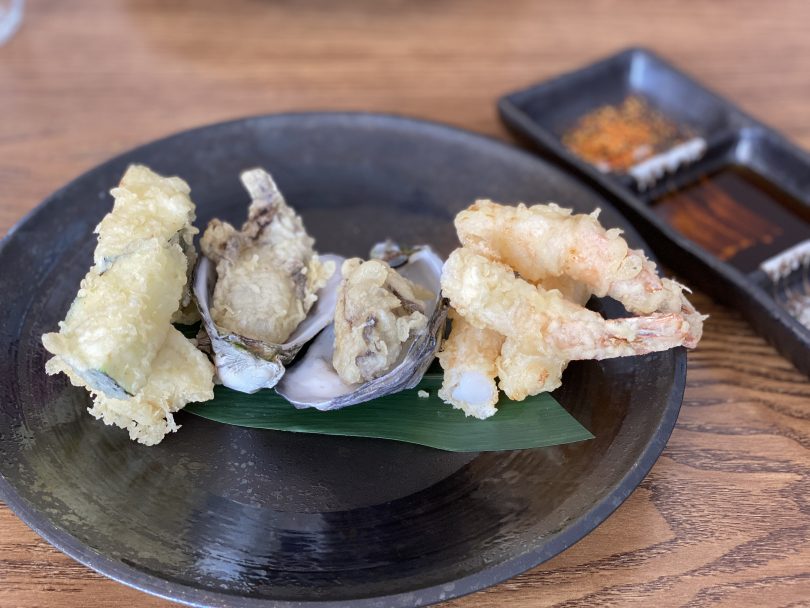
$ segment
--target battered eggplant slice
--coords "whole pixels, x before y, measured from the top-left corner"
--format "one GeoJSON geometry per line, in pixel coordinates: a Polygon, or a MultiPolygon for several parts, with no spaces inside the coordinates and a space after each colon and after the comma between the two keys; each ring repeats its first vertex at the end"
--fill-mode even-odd
{"type": "Polygon", "coordinates": [[[269,174],[260,168],[242,173],[241,179],[252,198],[247,220],[239,232],[229,223],[215,219],[210,222],[201,240],[202,253],[216,264],[217,278],[210,309],[211,317],[218,327],[247,338],[268,343],[283,344],[304,319],[318,297],[317,292],[334,272],[334,263],[321,261],[314,251],[314,240],[306,232],[301,219],[286,203],[269,174]]]}
{"type": "Polygon", "coordinates": [[[190,187],[180,178],[164,178],[143,166],[133,165],[125,173],[118,187],[111,191],[115,200],[112,211],[97,226],[98,242],[94,255],[94,265],[83,279],[79,292],[58,332],[43,335],[43,344],[49,352],[62,358],[90,388],[114,398],[124,399],[137,393],[146,383],[152,363],[166,336],[166,328],[188,296],[189,265],[188,250],[192,249],[194,206],[189,197],[190,187]]]}
{"type": "Polygon", "coordinates": [[[42,335],[43,344],[48,351],[60,358],[93,390],[122,400],[136,394],[146,383],[154,359],[162,345],[173,314],[178,308],[186,278],[186,259],[178,244],[169,245],[156,238],[141,242],[138,248],[117,257],[104,272],[100,273],[96,267],[91,268],[81,283],[80,289],[64,320],[59,325],[59,332],[42,335]]]}
{"type": "Polygon", "coordinates": [[[339,289],[334,324],[335,339],[333,365],[341,379],[348,384],[367,382],[382,375],[391,368],[400,356],[403,346],[413,334],[425,331],[428,321],[425,311],[425,301],[434,298],[435,294],[401,276],[386,263],[379,260],[362,261],[358,258],[346,260],[342,267],[343,280],[339,289]]]}
{"type": "Polygon", "coordinates": [[[188,297],[188,274],[193,235],[194,206],[190,199],[188,186],[178,178],[164,178],[141,166],[131,166],[112,193],[116,199],[113,209],[98,225],[99,240],[94,256],[94,263],[82,281],[78,293],[58,331],[42,335],[43,346],[55,356],[45,364],[48,374],[65,373],[74,385],[85,387],[93,395],[95,403],[89,410],[95,417],[129,430],[132,438],[149,445],[156,443],[168,432],[177,429],[170,414],[191,401],[206,400],[213,397],[213,368],[204,355],[170,325],[178,317],[180,304],[188,297]]]}
{"type": "Polygon", "coordinates": [[[194,204],[190,198],[190,189],[187,183],[178,177],[162,177],[143,165],[132,165],[127,169],[118,187],[111,190],[114,200],[113,211],[105,216],[94,231],[98,234],[98,242],[94,255],[94,263],[99,272],[103,272],[121,255],[130,250],[134,244],[146,239],[157,238],[170,244],[179,244],[187,259],[187,277],[179,307],[171,321],[190,324],[200,320],[191,296],[191,276],[197,257],[192,238],[200,231],[192,225],[196,218],[194,204]]]}
{"type": "Polygon", "coordinates": [[[131,439],[146,445],[154,445],[160,442],[165,435],[181,428],[175,423],[173,414],[190,402],[202,402],[213,399],[213,369],[206,356],[200,351],[176,329],[168,327],[168,335],[155,359],[146,385],[133,397],[126,399],[115,399],[86,386],[84,379],[58,357],[53,358],[45,365],[48,374],[65,373],[73,385],[88,388],[93,396],[94,402],[88,413],[110,425],[114,425],[127,430],[131,439]]]}

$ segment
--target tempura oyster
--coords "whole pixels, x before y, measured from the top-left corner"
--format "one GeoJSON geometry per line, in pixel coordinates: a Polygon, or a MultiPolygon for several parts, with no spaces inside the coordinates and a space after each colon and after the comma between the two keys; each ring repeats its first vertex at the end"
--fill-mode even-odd
{"type": "Polygon", "coordinates": [[[314,340],[303,357],[292,366],[275,390],[298,408],[336,409],[364,402],[384,395],[415,387],[435,356],[446,319],[446,308],[440,292],[441,259],[427,247],[421,247],[406,253],[399,251],[394,257],[385,257],[402,264],[395,269],[382,260],[347,260],[342,267],[342,280],[338,291],[335,321],[314,340]]]}
{"type": "Polygon", "coordinates": [[[398,358],[404,345],[412,335],[424,330],[427,325],[424,300],[430,299],[433,295],[429,290],[401,276],[386,263],[379,260],[362,261],[359,257],[344,261],[341,271],[343,279],[338,294],[334,325],[335,337],[333,365],[343,381],[352,384],[367,382],[384,374],[398,358]]]}
{"type": "Polygon", "coordinates": [[[300,217],[286,203],[269,174],[260,168],[242,173],[241,179],[252,198],[247,220],[239,232],[230,224],[217,219],[211,220],[201,240],[201,248],[204,255],[216,264],[217,278],[210,310],[212,319],[219,327],[254,340],[280,344],[286,341],[304,319],[317,298],[317,294],[335,270],[334,263],[321,261],[314,249],[314,239],[307,234],[300,217]]]}
{"type": "Polygon", "coordinates": [[[331,322],[334,312],[334,299],[339,277],[335,276],[335,268],[343,259],[338,256],[319,256],[314,249],[314,239],[307,234],[301,219],[287,204],[270,175],[262,169],[253,169],[242,173],[241,180],[251,196],[248,218],[239,231],[226,222],[215,219],[210,222],[201,240],[201,247],[204,257],[198,265],[194,289],[198,305],[213,352],[220,380],[229,388],[250,393],[274,386],[284,373],[284,364],[290,361],[305,343],[331,322]]]}

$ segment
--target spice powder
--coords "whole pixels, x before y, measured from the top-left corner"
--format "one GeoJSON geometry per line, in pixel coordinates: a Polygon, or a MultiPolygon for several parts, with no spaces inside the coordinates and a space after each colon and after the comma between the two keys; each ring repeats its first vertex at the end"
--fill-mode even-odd
{"type": "Polygon", "coordinates": [[[580,118],[573,128],[563,135],[562,142],[571,151],[603,172],[624,172],[639,163],[693,137],[689,130],[680,127],[653,108],[643,98],[632,94],[617,106],[608,105],[600,107],[580,118]]]}

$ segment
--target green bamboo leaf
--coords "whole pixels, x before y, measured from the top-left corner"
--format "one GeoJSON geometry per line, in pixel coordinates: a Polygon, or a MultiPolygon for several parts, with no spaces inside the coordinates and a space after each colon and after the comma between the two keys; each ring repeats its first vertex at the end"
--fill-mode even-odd
{"type": "Polygon", "coordinates": [[[498,413],[484,421],[468,417],[444,403],[436,396],[442,381],[441,374],[427,373],[417,388],[379,398],[369,402],[333,411],[323,412],[312,409],[297,410],[273,391],[260,391],[252,396],[221,387],[216,388],[214,401],[189,405],[184,411],[221,423],[246,427],[321,434],[378,438],[413,443],[453,452],[500,451],[550,446],[591,439],[592,435],[578,422],[549,394],[541,394],[518,403],[501,398],[498,413]],[[429,398],[418,398],[417,390],[428,391],[429,398]]]}

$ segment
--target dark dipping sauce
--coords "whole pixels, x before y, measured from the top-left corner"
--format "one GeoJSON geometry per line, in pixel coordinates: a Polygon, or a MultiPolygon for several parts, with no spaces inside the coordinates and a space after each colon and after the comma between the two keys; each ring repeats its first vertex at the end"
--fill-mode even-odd
{"type": "Polygon", "coordinates": [[[665,195],[653,202],[652,209],[682,234],[722,260],[744,272],[756,270],[763,261],[810,237],[810,216],[797,200],[747,168],[731,166],[708,175],[680,189],[665,195]]]}

